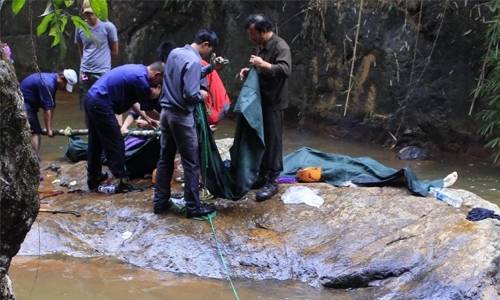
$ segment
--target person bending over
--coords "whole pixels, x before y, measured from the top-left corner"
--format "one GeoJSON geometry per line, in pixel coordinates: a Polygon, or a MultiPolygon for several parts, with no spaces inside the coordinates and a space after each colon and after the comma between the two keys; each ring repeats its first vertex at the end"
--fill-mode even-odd
{"type": "Polygon", "coordinates": [[[56,91],[65,89],[69,92],[73,92],[73,87],[77,82],[77,76],[75,71],[71,69],[66,69],[57,73],[38,73],[32,74],[25,78],[20,84],[20,88],[24,98],[24,101],[27,112],[32,134],[31,140],[33,149],[39,160],[41,160],[39,152],[41,144],[41,135],[42,131],[37,114],[40,108],[43,109],[44,122],[48,137],[54,137],[52,129],[52,121],[54,114],[54,110],[56,106],[55,99],[56,91]]]}
{"type": "Polygon", "coordinates": [[[107,179],[107,174],[102,172],[101,155],[103,150],[106,157],[108,167],[115,178],[116,192],[127,192],[133,189],[128,180],[128,173],[125,168],[125,158],[124,141],[115,114],[121,114],[133,107],[139,115],[153,127],[157,127],[157,123],[142,111],[150,109],[160,92],[157,87],[161,82],[165,67],[163,62],[158,61],[148,66],[135,64],[124,65],[113,69],[102,76],[90,89],[84,100],[84,105],[88,127],[88,155],[87,182],[89,190],[96,191],[100,183],[107,179]],[[140,105],[140,110],[133,106],[137,101],[140,105]]]}

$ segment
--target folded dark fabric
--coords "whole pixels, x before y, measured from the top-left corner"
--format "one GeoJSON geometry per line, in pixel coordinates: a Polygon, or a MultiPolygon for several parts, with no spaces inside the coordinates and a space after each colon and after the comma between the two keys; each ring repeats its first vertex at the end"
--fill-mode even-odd
{"type": "Polygon", "coordinates": [[[493,211],[488,209],[482,208],[473,208],[468,214],[466,218],[467,220],[472,221],[478,221],[483,220],[487,218],[492,218],[500,220],[500,216],[494,213],[496,212],[493,211]]]}

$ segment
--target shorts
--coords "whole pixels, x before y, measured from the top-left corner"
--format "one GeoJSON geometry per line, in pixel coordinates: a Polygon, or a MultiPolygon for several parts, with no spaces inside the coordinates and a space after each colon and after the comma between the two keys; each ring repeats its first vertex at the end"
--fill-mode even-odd
{"type": "Polygon", "coordinates": [[[34,134],[41,134],[42,132],[42,128],[41,128],[37,113],[32,111],[27,111],[28,116],[28,120],[31,128],[31,133],[34,134]]]}

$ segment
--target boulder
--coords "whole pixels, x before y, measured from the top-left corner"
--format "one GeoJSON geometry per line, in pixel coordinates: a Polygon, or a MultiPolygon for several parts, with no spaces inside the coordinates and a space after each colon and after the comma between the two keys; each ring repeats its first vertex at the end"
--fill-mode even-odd
{"type": "Polygon", "coordinates": [[[398,159],[403,160],[427,160],[429,155],[427,151],[419,147],[415,146],[407,146],[409,147],[405,147],[399,151],[397,155],[398,159]]]}
{"type": "Polygon", "coordinates": [[[0,157],[0,267],[0,299],[15,299],[7,273],[9,269],[12,257],[16,255],[25,237],[37,215],[39,207],[37,188],[39,180],[39,166],[31,146],[31,135],[23,99],[14,70],[10,62],[6,60],[4,52],[0,50],[0,132],[1,136],[0,157]]]}

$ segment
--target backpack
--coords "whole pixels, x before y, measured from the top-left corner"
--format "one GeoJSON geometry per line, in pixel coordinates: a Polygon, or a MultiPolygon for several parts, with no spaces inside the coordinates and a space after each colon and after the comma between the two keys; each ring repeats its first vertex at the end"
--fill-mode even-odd
{"type": "MultiPolygon", "coordinates": [[[[206,102],[207,118],[209,125],[217,125],[218,123],[224,116],[229,109],[231,104],[231,102],[223,83],[219,75],[216,70],[214,70],[209,74],[206,77],[208,84],[209,91],[208,96],[206,102]]],[[[208,65],[208,62],[202,60],[202,65],[204,66],[208,65]]]]}

